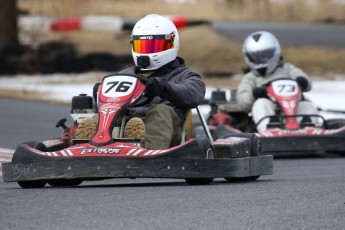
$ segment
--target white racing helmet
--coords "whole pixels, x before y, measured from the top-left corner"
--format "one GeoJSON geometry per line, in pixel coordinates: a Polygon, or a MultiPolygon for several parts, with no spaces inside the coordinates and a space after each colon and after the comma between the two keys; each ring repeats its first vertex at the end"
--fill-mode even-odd
{"type": "Polygon", "coordinates": [[[260,31],[250,34],[245,40],[243,46],[243,51],[245,58],[245,63],[251,70],[256,72],[262,76],[268,75],[275,70],[278,65],[280,61],[281,51],[279,42],[275,36],[272,33],[264,31],[260,31]]]}
{"type": "Polygon", "coordinates": [[[137,22],[134,27],[132,31],[131,41],[132,45],[132,54],[135,65],[142,70],[153,70],[157,69],[166,64],[174,60],[177,56],[178,51],[179,47],[179,38],[177,29],[173,22],[167,18],[161,16],[156,14],[151,14],[146,16],[137,22]]]}

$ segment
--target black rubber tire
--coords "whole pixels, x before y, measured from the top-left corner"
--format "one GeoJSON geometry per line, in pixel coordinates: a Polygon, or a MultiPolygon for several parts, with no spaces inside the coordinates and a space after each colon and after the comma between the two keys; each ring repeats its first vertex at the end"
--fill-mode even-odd
{"type": "Polygon", "coordinates": [[[248,182],[257,180],[260,176],[251,176],[249,177],[236,177],[238,178],[234,177],[235,178],[225,177],[224,179],[228,182],[232,183],[241,182],[248,182]]]}
{"type": "MultiPolygon", "coordinates": [[[[215,178],[185,178],[185,180],[188,184],[193,185],[207,185],[212,183],[214,179],[215,178]]],[[[214,159],[214,153],[215,151],[213,147],[208,139],[205,139],[203,143],[203,153],[204,151],[206,155],[205,156],[206,159],[214,159]]]]}
{"type": "Polygon", "coordinates": [[[47,151],[47,149],[45,145],[41,142],[35,141],[28,141],[21,144],[26,144],[31,147],[38,150],[43,151],[47,151]]]}
{"type": "Polygon", "coordinates": [[[34,180],[36,181],[18,181],[19,186],[25,189],[36,188],[42,188],[46,185],[46,181],[38,180],[34,180]]]}
{"type": "Polygon", "coordinates": [[[343,119],[330,119],[326,120],[326,125],[327,129],[335,129],[340,128],[344,126],[345,126],[345,120],[343,119]]]}
{"type": "Polygon", "coordinates": [[[81,184],[84,181],[80,179],[53,179],[55,180],[50,180],[49,179],[48,184],[55,187],[60,187],[77,186],[81,184]]]}
{"type": "Polygon", "coordinates": [[[214,179],[215,178],[186,178],[185,180],[188,184],[193,185],[207,185],[212,183],[214,179]]]}

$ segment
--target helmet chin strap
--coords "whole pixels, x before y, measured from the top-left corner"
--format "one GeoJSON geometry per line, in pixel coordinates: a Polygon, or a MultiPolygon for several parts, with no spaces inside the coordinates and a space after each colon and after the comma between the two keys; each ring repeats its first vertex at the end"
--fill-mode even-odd
{"type": "Polygon", "coordinates": [[[266,75],[267,69],[266,67],[262,68],[256,70],[260,75],[264,77],[266,75]]]}
{"type": "Polygon", "coordinates": [[[270,74],[271,73],[275,71],[278,67],[282,67],[284,63],[284,61],[282,57],[280,57],[280,59],[274,69],[273,69],[268,73],[267,72],[267,71],[268,68],[266,67],[255,70],[263,77],[267,74],[270,74]]]}
{"type": "Polygon", "coordinates": [[[150,60],[149,56],[138,56],[137,59],[137,67],[141,68],[139,69],[144,69],[148,67],[150,64],[150,60]]]}

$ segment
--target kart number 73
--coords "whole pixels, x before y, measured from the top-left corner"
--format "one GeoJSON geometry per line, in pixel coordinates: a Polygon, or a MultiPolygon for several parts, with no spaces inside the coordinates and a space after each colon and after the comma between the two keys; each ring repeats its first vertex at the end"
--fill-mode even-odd
{"type": "Polygon", "coordinates": [[[274,93],[278,96],[292,96],[298,94],[298,86],[296,81],[290,80],[280,80],[272,82],[272,88],[274,93]]]}

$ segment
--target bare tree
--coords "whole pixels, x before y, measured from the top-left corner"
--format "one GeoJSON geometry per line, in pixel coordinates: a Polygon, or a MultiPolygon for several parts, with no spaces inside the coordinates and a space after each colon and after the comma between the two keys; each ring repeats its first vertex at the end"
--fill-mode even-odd
{"type": "Polygon", "coordinates": [[[17,22],[17,15],[16,0],[0,0],[0,50],[4,45],[9,44],[17,45],[19,43],[18,39],[17,22]]]}

